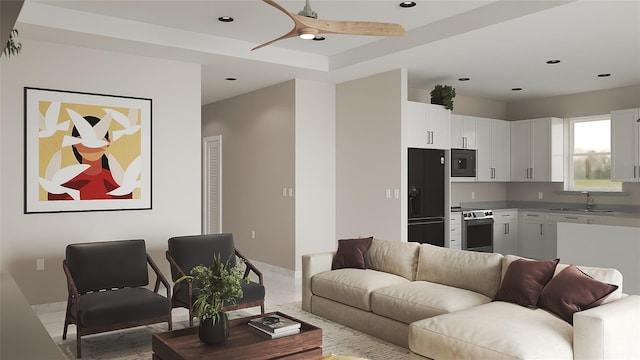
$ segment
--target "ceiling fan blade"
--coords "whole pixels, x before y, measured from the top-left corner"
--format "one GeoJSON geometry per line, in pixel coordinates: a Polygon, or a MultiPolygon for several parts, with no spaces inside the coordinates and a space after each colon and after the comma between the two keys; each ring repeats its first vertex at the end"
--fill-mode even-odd
{"type": "Polygon", "coordinates": [[[379,36],[406,36],[406,31],[403,26],[399,24],[378,22],[358,21],[343,21],[325,20],[309,18],[297,15],[294,15],[300,23],[309,28],[317,29],[319,33],[326,34],[345,34],[356,35],[379,36]]]}
{"type": "Polygon", "coordinates": [[[262,0],[285,14],[294,22],[294,27],[291,31],[284,35],[268,42],[255,47],[251,51],[255,50],[271,44],[277,41],[298,36],[304,33],[309,34],[343,34],[356,35],[379,36],[405,36],[406,32],[402,25],[390,23],[359,21],[344,21],[322,20],[310,17],[300,15],[290,12],[273,0],[262,0]]]}
{"type": "Polygon", "coordinates": [[[251,51],[264,47],[280,40],[299,36],[296,28],[294,28],[288,33],[277,38],[257,46],[251,49],[251,51]]]}

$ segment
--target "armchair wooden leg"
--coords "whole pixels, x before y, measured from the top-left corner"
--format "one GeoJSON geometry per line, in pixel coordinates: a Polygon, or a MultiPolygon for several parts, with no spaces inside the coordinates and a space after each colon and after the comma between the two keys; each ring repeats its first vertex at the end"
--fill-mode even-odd
{"type": "Polygon", "coordinates": [[[67,335],[67,331],[68,327],[69,324],[67,319],[65,319],[62,338],[64,340],[66,340],[67,335]]]}
{"type": "Polygon", "coordinates": [[[81,358],[81,336],[80,331],[77,326],[76,328],[77,332],[77,354],[76,356],[78,359],[81,358]]]}
{"type": "Polygon", "coordinates": [[[261,304],[260,308],[261,306],[261,314],[264,314],[265,313],[265,309],[264,304],[261,304]]]}

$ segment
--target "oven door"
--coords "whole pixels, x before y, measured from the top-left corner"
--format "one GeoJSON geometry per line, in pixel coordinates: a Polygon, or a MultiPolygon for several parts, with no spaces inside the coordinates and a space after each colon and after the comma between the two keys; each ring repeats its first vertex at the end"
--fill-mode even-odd
{"type": "Polygon", "coordinates": [[[462,244],[462,249],[466,250],[484,252],[493,252],[493,226],[494,220],[490,218],[488,219],[480,219],[463,221],[462,244]]]}

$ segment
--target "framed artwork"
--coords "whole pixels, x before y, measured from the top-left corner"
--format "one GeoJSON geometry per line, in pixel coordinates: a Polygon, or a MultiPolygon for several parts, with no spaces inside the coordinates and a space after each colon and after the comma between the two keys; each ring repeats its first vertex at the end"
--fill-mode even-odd
{"type": "Polygon", "coordinates": [[[34,213],[151,209],[151,133],[152,99],[25,87],[24,91],[25,137],[25,165],[24,170],[25,214],[34,213]]]}

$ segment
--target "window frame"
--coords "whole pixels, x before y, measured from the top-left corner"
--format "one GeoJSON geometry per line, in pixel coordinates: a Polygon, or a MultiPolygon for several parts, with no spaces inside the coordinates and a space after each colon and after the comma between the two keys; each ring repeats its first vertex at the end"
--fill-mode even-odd
{"type": "MultiPolygon", "coordinates": [[[[609,193],[622,193],[622,182],[619,187],[575,187],[574,169],[574,159],[576,155],[584,155],[588,154],[603,155],[607,155],[612,156],[610,145],[609,152],[583,153],[574,153],[574,141],[575,135],[574,124],[584,122],[600,121],[605,120],[611,122],[611,118],[610,114],[599,115],[568,118],[566,119],[568,143],[566,149],[566,169],[564,187],[564,191],[571,192],[582,192],[586,191],[592,193],[596,192],[609,193]]],[[[609,139],[611,142],[611,133],[609,139]]]]}

